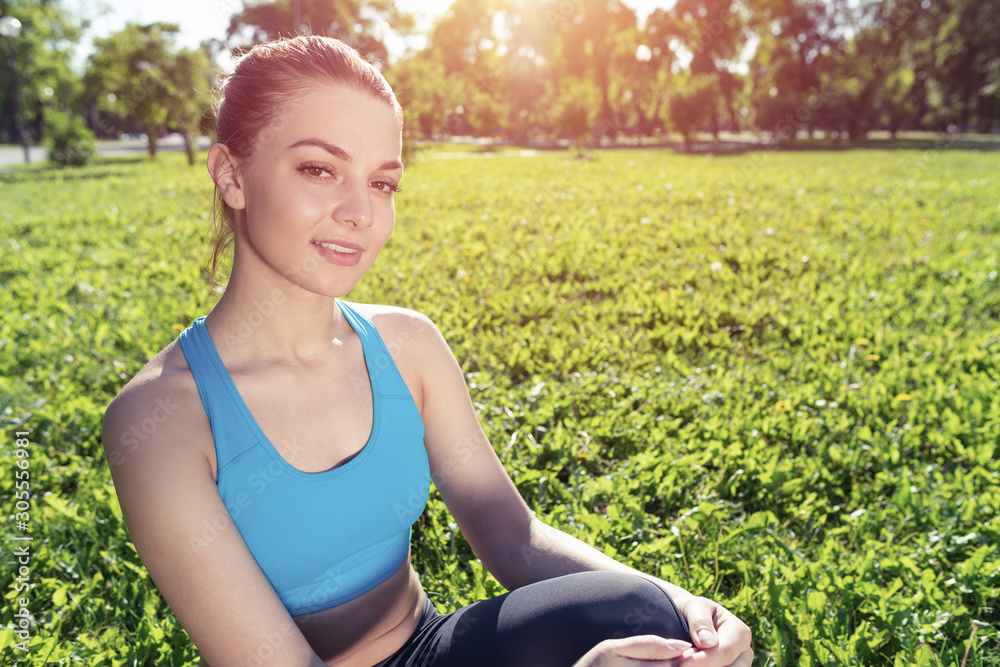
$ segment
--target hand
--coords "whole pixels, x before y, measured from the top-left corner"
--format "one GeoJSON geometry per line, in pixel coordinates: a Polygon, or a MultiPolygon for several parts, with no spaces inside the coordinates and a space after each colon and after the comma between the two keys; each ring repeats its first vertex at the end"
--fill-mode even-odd
{"type": "Polygon", "coordinates": [[[675,667],[678,663],[675,659],[692,649],[692,644],[681,640],[666,639],[656,635],[639,635],[620,639],[607,639],[598,644],[575,663],[572,667],[675,667]]]}
{"type": "Polygon", "coordinates": [[[679,663],[682,667],[750,667],[754,656],[751,646],[752,633],[747,625],[722,606],[703,597],[686,596],[680,600],[675,600],[682,615],[687,622],[696,651],[685,655],[683,661],[679,663]]]}

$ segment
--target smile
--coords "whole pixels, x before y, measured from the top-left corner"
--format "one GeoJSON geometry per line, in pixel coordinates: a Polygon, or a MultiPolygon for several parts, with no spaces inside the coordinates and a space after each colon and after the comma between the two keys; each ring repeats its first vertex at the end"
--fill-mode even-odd
{"type": "Polygon", "coordinates": [[[332,243],[314,241],[313,244],[342,253],[349,254],[359,253],[361,250],[354,248],[350,248],[332,243]]]}

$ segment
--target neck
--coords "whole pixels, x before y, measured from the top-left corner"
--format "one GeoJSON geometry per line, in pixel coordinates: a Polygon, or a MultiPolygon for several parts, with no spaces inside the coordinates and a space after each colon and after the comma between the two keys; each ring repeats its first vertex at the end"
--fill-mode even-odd
{"type": "Polygon", "coordinates": [[[231,275],[224,293],[206,319],[210,332],[220,349],[225,349],[234,360],[252,357],[258,361],[279,360],[307,364],[329,349],[332,344],[347,334],[348,324],[336,306],[334,298],[309,292],[286,277],[268,271],[250,270],[236,257],[231,275]]]}

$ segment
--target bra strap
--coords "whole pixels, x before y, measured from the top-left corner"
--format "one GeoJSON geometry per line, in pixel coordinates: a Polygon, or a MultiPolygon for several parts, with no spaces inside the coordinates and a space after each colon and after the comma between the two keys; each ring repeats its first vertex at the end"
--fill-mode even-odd
{"type": "Polygon", "coordinates": [[[207,330],[204,317],[200,317],[179,335],[179,342],[189,365],[211,427],[215,446],[218,471],[222,469],[258,443],[258,437],[248,426],[240,408],[232,395],[231,378],[225,372],[222,362],[207,330]]]}

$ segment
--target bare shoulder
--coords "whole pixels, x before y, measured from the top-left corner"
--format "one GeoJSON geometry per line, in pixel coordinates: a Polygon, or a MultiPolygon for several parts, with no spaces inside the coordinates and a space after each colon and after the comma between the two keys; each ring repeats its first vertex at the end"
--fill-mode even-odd
{"type": "Polygon", "coordinates": [[[322,665],[302,635],[248,549],[223,500],[213,477],[214,451],[211,431],[195,381],[178,342],[173,342],[145,366],[117,396],[106,411],[104,422],[104,444],[128,532],[153,581],[206,660],[214,666],[260,664],[262,637],[279,637],[278,643],[267,643],[269,664],[294,665],[322,665]]]}
{"type": "Polygon", "coordinates": [[[211,430],[193,377],[179,343],[176,339],[145,365],[126,385],[113,400],[105,412],[103,426],[104,449],[113,473],[133,454],[140,453],[139,459],[177,453],[203,454],[205,443],[211,443],[211,430]]]}
{"type": "Polygon", "coordinates": [[[432,336],[438,334],[437,328],[428,317],[414,310],[395,306],[372,304],[349,303],[352,308],[372,321],[383,338],[399,339],[399,338],[432,336]]]}
{"type": "Polygon", "coordinates": [[[424,413],[424,399],[429,389],[438,383],[442,374],[454,375],[459,369],[448,345],[436,326],[428,317],[414,310],[391,306],[350,303],[351,307],[372,321],[406,382],[422,414],[424,413]]]}
{"type": "Polygon", "coordinates": [[[390,352],[397,362],[411,358],[417,361],[429,354],[449,352],[447,344],[434,323],[426,316],[414,310],[399,307],[373,304],[352,304],[354,309],[372,321],[390,352]]]}

